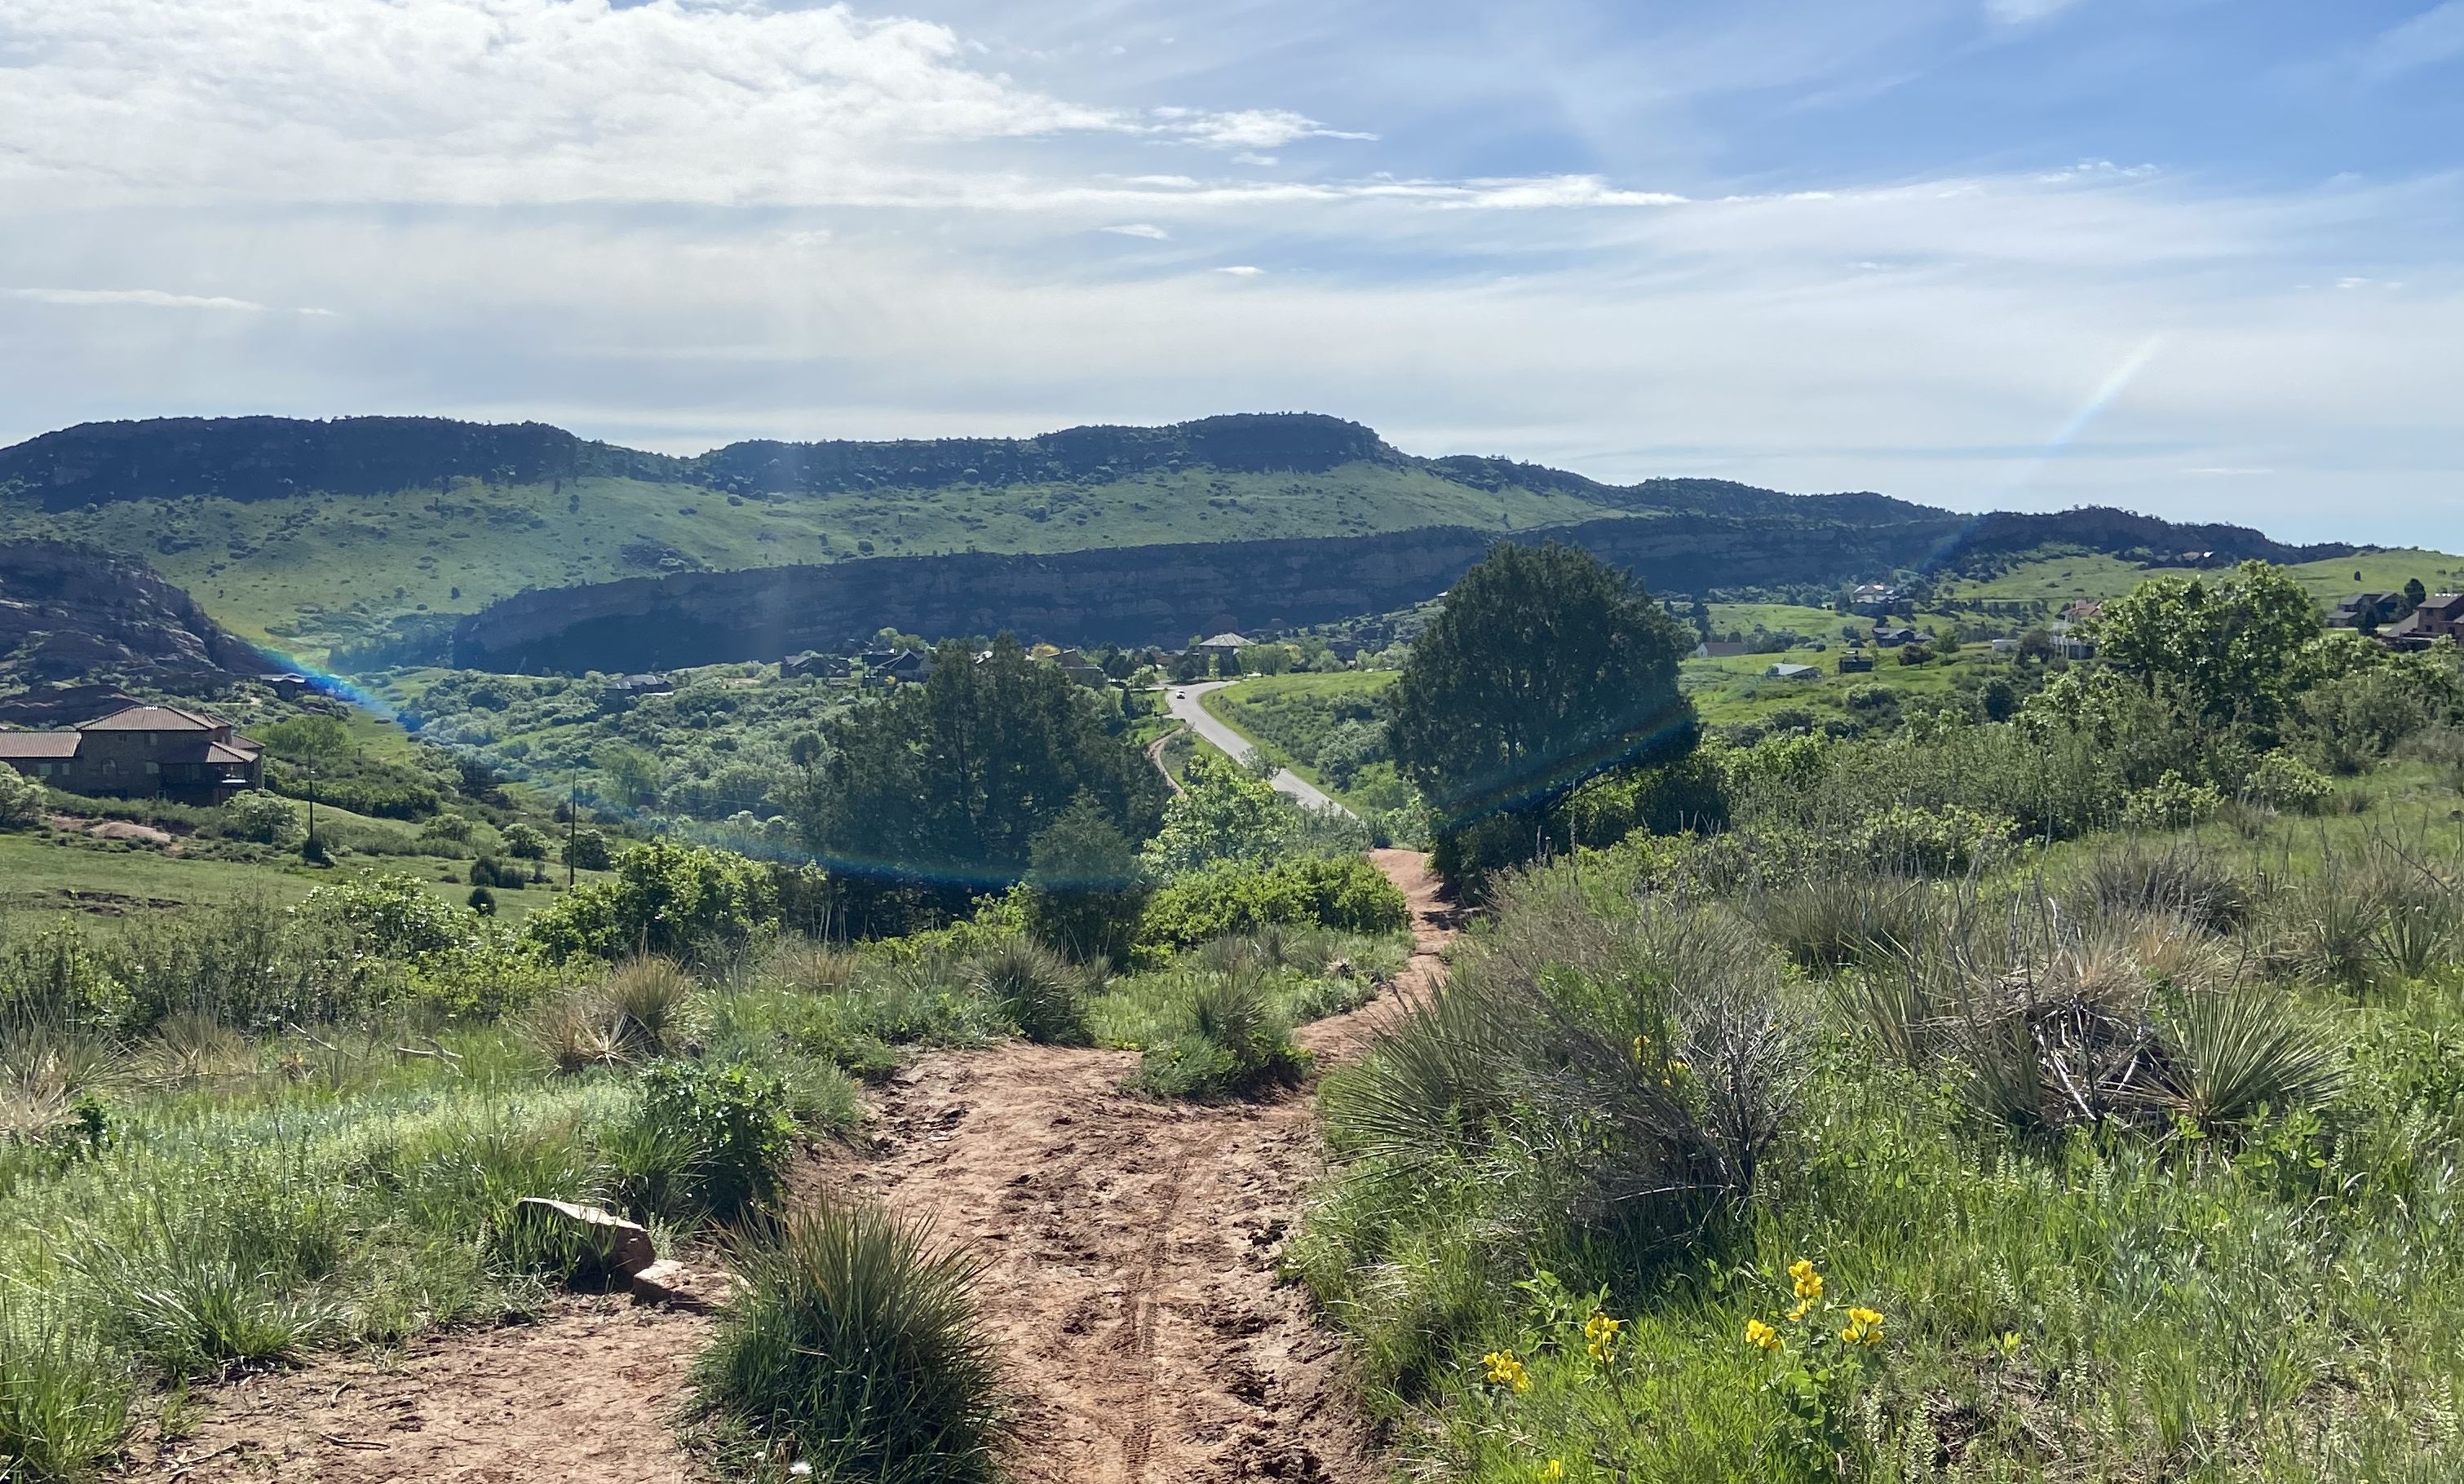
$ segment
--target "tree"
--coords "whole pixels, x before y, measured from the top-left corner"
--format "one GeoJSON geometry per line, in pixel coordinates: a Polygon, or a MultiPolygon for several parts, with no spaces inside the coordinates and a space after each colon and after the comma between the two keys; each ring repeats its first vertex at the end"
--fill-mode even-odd
{"type": "Polygon", "coordinates": [[[657,802],[660,794],[658,762],[651,754],[622,743],[609,742],[597,747],[592,757],[593,764],[609,778],[623,803],[645,808],[657,802]]]}
{"type": "Polygon", "coordinates": [[[1151,869],[1165,876],[1177,876],[1219,860],[1264,862],[1281,854],[1293,839],[1300,822],[1293,808],[1265,781],[1210,748],[1193,753],[1182,778],[1182,790],[1165,805],[1161,829],[1146,845],[1145,860],[1151,869]]]}
{"type": "Polygon", "coordinates": [[[352,750],[347,725],[335,716],[311,712],[291,717],[263,728],[256,735],[272,754],[289,761],[316,764],[341,758],[352,750]]]}
{"type": "Polygon", "coordinates": [[[739,941],[758,929],[777,924],[780,913],[780,881],[765,865],[732,853],[662,839],[630,848],[617,862],[615,879],[579,885],[529,919],[522,933],[554,963],[585,953],[613,961],[630,954],[652,953],[682,959],[710,945],[739,941]]]}
{"type": "Polygon", "coordinates": [[[1693,708],[1678,689],[1678,666],[1694,640],[1631,579],[1582,549],[1551,542],[1536,548],[1500,544],[1451,588],[1438,616],[1417,640],[1396,691],[1388,732],[1402,772],[1419,786],[1446,829],[1498,815],[1539,810],[1594,775],[1614,768],[1666,760],[1689,752],[1698,738],[1693,708]]]}
{"type": "Polygon", "coordinates": [[[1136,848],[1091,796],[1083,794],[1032,841],[1023,909],[1028,931],[1037,941],[1078,963],[1104,957],[1118,963],[1128,959],[1150,889],[1136,848]]]}
{"type": "Polygon", "coordinates": [[[2128,595],[2106,604],[2094,627],[2100,660],[2146,686],[2168,687],[2211,722],[2238,717],[2262,726],[2274,722],[2293,686],[2296,657],[2321,630],[2318,611],[2306,591],[2284,569],[2253,559],[2219,579],[2157,578],[2143,581],[2128,595]]]}
{"type": "Polygon", "coordinates": [[[507,852],[516,859],[526,861],[543,861],[547,854],[547,840],[537,828],[525,822],[517,821],[505,827],[502,834],[507,852]]]}
{"type": "Polygon", "coordinates": [[[1016,883],[1028,869],[1032,842],[1084,794],[1130,839],[1144,839],[1158,823],[1165,786],[1138,750],[1107,733],[1094,698],[1056,667],[1032,662],[1015,641],[1003,635],[980,661],[960,643],[941,645],[929,680],[833,719],[827,726],[828,752],[809,779],[782,786],[806,844],[846,870],[873,878],[930,883],[963,905],[964,893],[1016,883]]]}
{"type": "Polygon", "coordinates": [[[2406,579],[2403,589],[2403,606],[2398,618],[2408,616],[2422,605],[2428,595],[2426,587],[2417,577],[2406,579]]]}

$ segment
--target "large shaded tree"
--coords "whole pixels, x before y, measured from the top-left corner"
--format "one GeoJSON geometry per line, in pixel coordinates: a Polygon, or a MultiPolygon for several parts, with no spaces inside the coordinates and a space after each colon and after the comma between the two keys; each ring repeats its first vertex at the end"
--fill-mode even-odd
{"type": "Polygon", "coordinates": [[[2253,559],[2219,577],[2156,578],[2140,582],[2127,596],[2105,603],[2093,626],[2100,661],[2147,687],[2175,693],[2211,723],[2237,719],[2262,726],[2273,724],[2299,679],[2298,655],[2322,629],[2317,606],[2304,588],[2284,569],[2253,559]]]}
{"type": "Polygon", "coordinates": [[[1551,542],[1537,547],[1499,544],[1448,591],[1439,615],[1414,643],[1392,704],[1389,737],[1399,767],[1424,794],[1443,831],[1463,829],[1494,817],[1537,812],[1594,775],[1620,767],[1665,761],[1690,751],[1698,735],[1693,708],[1680,690],[1678,665],[1696,641],[1630,578],[1580,548],[1551,542]]]}
{"type": "Polygon", "coordinates": [[[981,658],[957,642],[935,649],[930,678],[828,723],[821,757],[791,789],[794,814],[808,845],[842,872],[928,886],[963,903],[964,893],[1011,884],[1027,873],[1034,840],[1082,797],[1133,841],[1155,833],[1166,788],[1136,749],[1108,733],[1093,697],[1054,666],[1037,663],[1005,635],[981,658]]]}

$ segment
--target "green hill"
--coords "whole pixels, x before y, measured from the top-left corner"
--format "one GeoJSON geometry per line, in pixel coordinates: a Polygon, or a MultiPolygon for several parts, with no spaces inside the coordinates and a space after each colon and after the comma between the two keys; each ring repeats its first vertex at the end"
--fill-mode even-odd
{"type": "Polygon", "coordinates": [[[238,635],[321,665],[339,648],[378,656],[403,632],[441,634],[458,618],[527,590],[579,587],[632,578],[962,553],[1047,554],[1114,547],[1381,535],[1430,528],[1505,534],[1676,515],[1665,536],[1619,541],[1708,590],[1752,580],[1722,570],[1740,535],[1788,533],[1838,559],[1794,563],[1815,583],[1887,577],[1910,553],[2010,568],[2051,541],[2092,551],[2121,569],[2158,564],[2189,550],[2285,560],[2345,556],[2351,547],[2287,548],[2243,528],[2179,526],[2117,511],[1966,517],[1873,493],[1793,495],[1714,479],[1655,479],[1615,487],[1572,472],[1491,458],[1409,456],[1360,425],[1306,413],[1216,417],[1162,427],[1081,426],[1028,439],[736,444],[687,459],[591,442],[545,425],[476,425],[431,418],[175,419],[79,425],[0,450],[0,538],[61,538],[144,559],[238,635]],[[1833,533],[1892,534],[1889,539],[1832,541],[1833,533]]]}

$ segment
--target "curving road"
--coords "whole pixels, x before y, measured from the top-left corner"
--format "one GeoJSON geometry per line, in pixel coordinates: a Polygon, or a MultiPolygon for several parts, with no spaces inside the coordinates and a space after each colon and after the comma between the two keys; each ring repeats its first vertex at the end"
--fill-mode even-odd
{"type": "MultiPolygon", "coordinates": [[[[1171,714],[1185,723],[1201,737],[1236,759],[1246,755],[1255,744],[1204,709],[1200,700],[1204,694],[1235,682],[1214,681],[1169,686],[1166,690],[1171,714]]],[[[1274,788],[1309,807],[1336,810],[1357,818],[1353,812],[1287,768],[1279,771],[1272,781],[1274,788]]]]}

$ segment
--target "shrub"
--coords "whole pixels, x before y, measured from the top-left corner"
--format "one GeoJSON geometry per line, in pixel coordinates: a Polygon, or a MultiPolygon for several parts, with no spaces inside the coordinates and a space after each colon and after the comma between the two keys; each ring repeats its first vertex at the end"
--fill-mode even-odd
{"type": "Polygon", "coordinates": [[[1155,1095],[1204,1100],[1254,1096],[1275,1086],[1297,1086],[1309,1066],[1309,1056],[1291,1044],[1287,1028],[1272,1009],[1264,981],[1254,974],[1199,975],[1175,1007],[1174,1031],[1143,1055],[1136,1083],[1155,1095]]]}
{"type": "Polygon", "coordinates": [[[664,1056],[683,1043],[686,1028],[686,1000],[695,987],[692,977],[669,960],[650,957],[627,961],[601,984],[571,992],[534,1010],[522,1022],[523,1034],[558,1072],[571,1074],[590,1067],[639,1062],[664,1056]]]}
{"type": "Polygon", "coordinates": [[[225,832],[234,838],[271,844],[279,849],[296,848],[305,836],[299,814],[289,801],[263,790],[248,790],[236,795],[222,806],[225,832]]]}
{"type": "Polygon", "coordinates": [[[507,853],[517,861],[543,861],[547,854],[546,840],[537,828],[525,822],[516,822],[508,826],[501,832],[507,853]]]}
{"type": "Polygon", "coordinates": [[[654,1064],[643,1076],[642,1120],[694,1149],[692,1180],[695,1203],[720,1221],[737,1221],[775,1193],[794,1135],[785,1084],[776,1075],[742,1062],[728,1065],[673,1061],[654,1064]]]}
{"type": "Polygon", "coordinates": [[[2154,785],[2130,792],[2123,800],[2121,821],[2124,829],[2152,830],[2189,827],[2213,818],[2224,802],[2220,792],[2211,786],[2188,780],[2178,772],[2167,770],[2154,785]]]}
{"type": "Polygon", "coordinates": [[[1139,928],[1142,944],[1183,949],[1216,937],[1251,931],[1270,924],[1314,924],[1367,935],[1399,931],[1409,925],[1409,908],[1400,891],[1374,865],[1358,857],[1292,862],[1261,870],[1223,861],[1186,875],[1158,891],[1149,905],[1139,928]]]}
{"type": "Polygon", "coordinates": [[[1058,956],[1033,943],[1013,939],[978,960],[972,971],[977,991],[995,1002],[1028,1040],[1041,1044],[1084,1046],[1091,1042],[1078,972],[1058,956]]]}
{"type": "Polygon", "coordinates": [[[2017,829],[2016,820],[1952,803],[1928,809],[1897,804],[1863,822],[1857,844],[1858,852],[1869,861],[1926,871],[1963,871],[1982,850],[2010,843],[2017,829]]]}
{"type": "Polygon", "coordinates": [[[743,939],[779,919],[779,886],[762,864],[734,854],[662,839],[629,849],[617,864],[617,880],[583,884],[528,919],[522,934],[555,963],[585,953],[611,960],[631,952],[681,957],[743,939]]]}
{"type": "Polygon", "coordinates": [[[1121,961],[1128,959],[1150,888],[1135,847],[1089,796],[1082,796],[1031,843],[1031,863],[1020,900],[1026,930],[1040,943],[1082,964],[1100,958],[1121,961]]]}
{"type": "Polygon", "coordinates": [[[2212,934],[2233,931],[2247,920],[2255,904],[2249,884],[2210,853],[2186,843],[2158,851],[2132,840],[2101,848],[2093,856],[2067,897],[2073,915],[2088,918],[2176,917],[2212,934]]]}
{"type": "Polygon", "coordinates": [[[786,1442],[821,1479],[869,1479],[884,1484],[983,1484],[996,1476],[995,1450],[1003,1435],[996,1353],[978,1326],[969,1293],[980,1265],[957,1247],[940,1247],[877,1206],[828,1198],[788,1216],[774,1240],[745,1250],[740,1265],[751,1291],[730,1307],[716,1340],[694,1366],[694,1387],[704,1412],[747,1433],[786,1442]]]}
{"type": "Polygon", "coordinates": [[[2324,806],[2333,791],[2329,778],[2280,749],[2265,754],[2244,782],[2244,792],[2255,799],[2277,810],[2314,815],[2324,806]]]}
{"type": "Polygon", "coordinates": [[[0,764],[0,829],[22,829],[39,824],[42,819],[42,802],[44,791],[40,784],[4,764],[0,764]]]}

